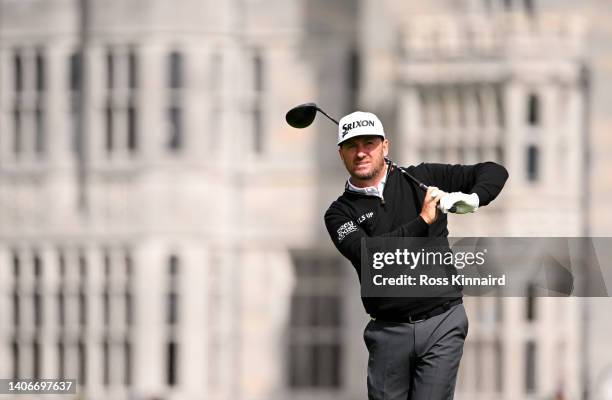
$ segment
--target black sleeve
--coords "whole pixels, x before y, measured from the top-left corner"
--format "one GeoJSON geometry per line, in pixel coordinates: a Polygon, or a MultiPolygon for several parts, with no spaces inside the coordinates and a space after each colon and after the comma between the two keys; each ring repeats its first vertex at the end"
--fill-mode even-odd
{"type": "Polygon", "coordinates": [[[447,192],[463,192],[469,194],[474,193],[478,194],[480,206],[486,205],[496,198],[501,191],[509,175],[506,169],[502,166],[493,162],[484,162],[471,165],[425,163],[420,165],[425,169],[431,180],[430,184],[439,188],[447,192]]]}
{"type": "MultiPolygon", "coordinates": [[[[368,236],[356,222],[339,209],[330,207],[325,216],[325,223],[329,234],[334,244],[339,251],[356,266],[360,266],[361,248],[361,239],[368,236]]],[[[427,236],[429,226],[419,215],[416,218],[392,231],[379,236],[381,237],[416,237],[427,236]]]]}

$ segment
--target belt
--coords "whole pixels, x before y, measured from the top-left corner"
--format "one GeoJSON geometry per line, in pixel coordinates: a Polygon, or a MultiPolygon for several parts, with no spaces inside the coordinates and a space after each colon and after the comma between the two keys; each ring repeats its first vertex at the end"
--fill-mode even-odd
{"type": "MultiPolygon", "coordinates": [[[[401,317],[392,321],[384,318],[378,320],[390,322],[414,323],[423,321],[435,316],[442,314],[447,311],[452,307],[459,304],[463,303],[462,298],[457,298],[446,302],[429,310],[411,315],[401,317]]],[[[378,318],[371,318],[375,320],[378,318]]]]}

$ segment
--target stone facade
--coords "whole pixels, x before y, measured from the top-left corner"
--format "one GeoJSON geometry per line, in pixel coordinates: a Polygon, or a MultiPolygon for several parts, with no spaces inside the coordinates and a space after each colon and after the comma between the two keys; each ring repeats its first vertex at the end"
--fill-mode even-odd
{"type": "MultiPolygon", "coordinates": [[[[341,192],[345,175],[337,158],[334,126],[322,118],[300,133],[285,124],[284,112],[300,102],[315,101],[335,117],[360,107],[378,113],[390,134],[393,158],[401,163],[501,161],[512,176],[498,202],[470,217],[450,217],[452,236],[580,236],[586,228],[603,236],[612,226],[605,196],[608,190],[605,95],[600,89],[610,82],[603,21],[593,17],[603,4],[594,0],[577,9],[569,2],[531,1],[327,1],[237,0],[225,2],[2,0],[0,4],[0,358],[0,377],[74,377],[80,380],[80,399],[356,399],[364,397],[366,355],[361,336],[366,321],[354,272],[332,247],[322,222],[323,211],[341,192]],[[588,188],[595,196],[585,214],[583,175],[585,129],[595,144],[588,188]],[[87,5],[88,31],[79,32],[80,4],[87,5]],[[585,86],[585,71],[592,71],[590,87],[585,86]]],[[[570,299],[506,299],[466,298],[471,321],[456,397],[466,399],[580,398],[580,369],[585,340],[581,316],[583,303],[570,299]]],[[[589,378],[594,393],[610,365],[610,354],[591,350],[589,378]]],[[[601,324],[608,302],[591,302],[592,325],[601,324]]],[[[593,343],[605,343],[604,324],[585,332],[593,343]]]]}

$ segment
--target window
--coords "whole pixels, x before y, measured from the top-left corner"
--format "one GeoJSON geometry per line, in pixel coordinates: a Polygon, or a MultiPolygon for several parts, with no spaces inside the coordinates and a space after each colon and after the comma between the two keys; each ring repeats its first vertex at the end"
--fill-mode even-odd
{"type": "Polygon", "coordinates": [[[259,92],[264,91],[264,66],[262,57],[260,51],[256,50],[253,59],[253,65],[254,87],[254,91],[259,92]]]}
{"type": "Polygon", "coordinates": [[[261,54],[259,50],[255,50],[253,57],[253,87],[255,94],[253,105],[252,114],[253,144],[253,150],[256,154],[260,154],[263,150],[263,137],[264,133],[263,128],[262,107],[264,87],[264,62],[261,54]]]}
{"type": "Polygon", "coordinates": [[[177,383],[177,366],[178,360],[177,345],[174,341],[170,341],[167,345],[167,352],[166,356],[167,360],[167,377],[166,381],[168,386],[175,386],[177,383]]]}
{"type": "Polygon", "coordinates": [[[16,288],[15,288],[12,295],[13,309],[13,323],[15,327],[18,327],[20,323],[21,308],[20,303],[20,297],[18,292],[16,288]]]}
{"type": "Polygon", "coordinates": [[[110,306],[111,308],[110,296],[108,287],[108,283],[107,282],[107,286],[104,290],[103,295],[103,313],[104,325],[107,326],[110,324],[110,306]]]}
{"type": "Polygon", "coordinates": [[[42,325],[43,320],[42,311],[42,300],[38,285],[37,286],[33,295],[34,322],[34,325],[38,327],[42,325]]]}
{"type": "Polygon", "coordinates": [[[178,294],[172,291],[168,295],[168,305],[167,320],[168,324],[173,325],[177,323],[178,319],[178,294]]]}
{"type": "Polygon", "coordinates": [[[15,86],[14,87],[15,92],[19,93],[23,91],[24,87],[23,80],[23,60],[19,50],[16,50],[13,57],[13,74],[14,74],[13,78],[15,86]]]}
{"type": "Polygon", "coordinates": [[[106,85],[107,89],[113,89],[115,84],[114,81],[115,80],[114,75],[114,58],[113,54],[111,50],[107,50],[106,59],[106,85]]]}
{"type": "Polygon", "coordinates": [[[179,270],[179,261],[178,256],[172,254],[169,258],[169,262],[168,263],[169,267],[168,269],[169,273],[172,278],[176,277],[177,274],[178,276],[179,270]]]}
{"type": "Polygon", "coordinates": [[[38,327],[42,325],[43,319],[43,305],[41,292],[41,288],[42,264],[40,256],[37,251],[34,251],[33,260],[33,264],[35,281],[33,299],[34,325],[38,327]]]}
{"type": "Polygon", "coordinates": [[[133,303],[132,296],[128,289],[125,293],[124,297],[125,305],[125,322],[128,326],[132,324],[133,316],[133,303]]]}
{"type": "Polygon", "coordinates": [[[133,155],[138,149],[138,110],[135,93],[138,87],[138,55],[136,49],[118,46],[107,48],[105,56],[106,99],[103,109],[104,133],[104,147],[108,157],[133,155]]]}
{"type": "Polygon", "coordinates": [[[133,273],[133,259],[128,249],[127,251],[126,249],[124,257],[125,267],[125,273],[130,279],[133,273]]]}
{"type": "Polygon", "coordinates": [[[534,284],[529,284],[527,288],[527,295],[525,299],[526,309],[526,317],[527,321],[532,322],[536,319],[536,303],[535,288],[534,284]]]}
{"type": "Polygon", "coordinates": [[[168,147],[172,150],[178,150],[182,148],[182,122],[181,109],[175,106],[173,106],[168,109],[169,130],[169,138],[168,147]]]}
{"type": "Polygon", "coordinates": [[[59,273],[61,277],[64,277],[66,274],[66,260],[62,250],[61,249],[57,251],[59,252],[58,256],[59,272],[59,273]]]}
{"type": "Polygon", "coordinates": [[[525,393],[534,393],[536,390],[536,343],[533,341],[527,341],[525,349],[525,393]]]}
{"type": "Polygon", "coordinates": [[[69,63],[69,88],[71,93],[70,114],[72,130],[72,142],[73,150],[77,155],[81,155],[81,146],[83,145],[81,135],[81,106],[80,102],[81,88],[81,58],[79,53],[75,52],[70,56],[69,63]]]}
{"type": "Polygon", "coordinates": [[[137,112],[134,106],[131,104],[128,108],[128,114],[127,112],[128,120],[128,150],[133,153],[137,148],[137,112]]]}
{"type": "Polygon", "coordinates": [[[87,272],[87,263],[85,254],[81,251],[79,254],[78,263],[79,261],[79,270],[81,281],[83,284],[86,280],[87,272]]]}
{"type": "Polygon", "coordinates": [[[40,345],[39,340],[35,339],[32,344],[32,348],[33,376],[35,379],[39,379],[41,376],[41,356],[40,345]]]}
{"type": "Polygon", "coordinates": [[[80,285],[78,297],[79,311],[79,322],[81,326],[85,326],[87,323],[87,311],[88,305],[86,293],[87,291],[87,264],[86,260],[85,255],[81,250],[78,256],[78,260],[80,279],[80,285]]]}
{"type": "Polygon", "coordinates": [[[168,264],[169,284],[169,290],[167,296],[167,324],[174,325],[178,323],[179,313],[179,298],[177,284],[178,277],[179,271],[179,258],[175,255],[170,255],[168,264]]]}
{"type": "Polygon", "coordinates": [[[123,344],[124,364],[124,385],[130,386],[132,382],[132,349],[131,344],[129,340],[125,340],[123,344]]]}
{"type": "Polygon", "coordinates": [[[133,281],[132,283],[133,265],[133,260],[129,250],[125,250],[124,258],[125,268],[125,272],[127,279],[124,296],[125,306],[125,319],[126,325],[131,326],[133,319],[133,302],[132,289],[133,281]]]}
{"type": "Polygon", "coordinates": [[[534,94],[530,94],[528,97],[528,101],[527,106],[528,104],[527,115],[527,121],[530,126],[538,126],[540,123],[540,102],[538,97],[534,94]]]}
{"type": "Polygon", "coordinates": [[[263,138],[262,115],[262,111],[259,105],[257,103],[253,111],[253,130],[254,134],[253,137],[254,143],[253,142],[254,153],[258,154],[262,153],[263,149],[263,138]]]}
{"type": "Polygon", "coordinates": [[[172,89],[179,89],[183,87],[183,56],[179,53],[175,51],[170,53],[168,60],[168,86],[172,89]]]}
{"type": "Polygon", "coordinates": [[[337,257],[318,257],[314,255],[298,255],[293,258],[297,277],[297,285],[292,296],[288,359],[288,385],[294,389],[307,389],[311,388],[332,389],[341,387],[342,355],[342,321],[341,317],[342,313],[342,268],[337,257]]]}
{"type": "Polygon", "coordinates": [[[184,63],[182,54],[176,51],[174,51],[169,54],[167,63],[169,96],[168,100],[167,113],[168,138],[167,147],[172,151],[178,151],[184,147],[183,116],[182,101],[182,94],[180,90],[184,87],[184,63]]]}
{"type": "Polygon", "coordinates": [[[112,107],[109,101],[105,107],[104,114],[105,112],[105,145],[107,154],[111,154],[113,152],[114,146],[113,112],[112,107]]]}
{"type": "Polygon", "coordinates": [[[21,112],[17,103],[13,111],[13,152],[17,158],[22,152],[22,133],[21,129],[22,123],[21,112]]]}
{"type": "Polygon", "coordinates": [[[46,73],[45,60],[41,50],[37,50],[35,58],[35,76],[36,80],[35,84],[37,93],[36,104],[34,113],[35,133],[34,144],[35,142],[35,151],[37,155],[42,155],[45,151],[45,133],[44,112],[43,107],[44,103],[43,94],[46,84],[46,73]]]}
{"type": "Polygon", "coordinates": [[[12,253],[13,268],[13,272],[15,280],[19,280],[18,279],[20,275],[20,261],[19,256],[17,250],[13,250],[12,253]]]}
{"type": "MultiPolygon", "coordinates": [[[[137,150],[138,144],[138,124],[137,119],[138,115],[137,110],[134,104],[135,100],[133,93],[130,93],[130,104],[128,105],[127,114],[128,121],[127,122],[127,145],[129,153],[133,153],[137,150]]],[[[137,88],[138,84],[138,66],[136,54],[134,50],[130,50],[128,54],[128,86],[131,92],[137,88]]]]}
{"type": "Polygon", "coordinates": [[[529,181],[535,181],[538,179],[539,169],[539,153],[538,148],[534,145],[529,145],[527,148],[527,177],[529,181]]]}
{"type": "Polygon", "coordinates": [[[70,91],[75,92],[79,92],[81,85],[81,60],[80,53],[74,52],[70,57],[69,79],[70,91]]]}
{"type": "Polygon", "coordinates": [[[13,371],[13,378],[16,379],[20,378],[20,353],[19,344],[15,338],[12,343],[12,357],[13,363],[12,367],[13,371]]]}
{"type": "Polygon", "coordinates": [[[33,257],[34,273],[35,277],[37,280],[41,278],[42,272],[42,264],[40,256],[37,251],[35,251],[33,257]]]}
{"type": "Polygon", "coordinates": [[[131,90],[137,88],[137,69],[138,67],[136,54],[134,50],[130,50],[128,56],[128,86],[131,90]]]}
{"type": "Polygon", "coordinates": [[[60,288],[58,293],[57,294],[58,319],[60,321],[58,321],[60,326],[64,326],[65,324],[65,307],[66,309],[65,300],[65,296],[63,292],[63,288],[60,288]]]}
{"type": "Polygon", "coordinates": [[[102,344],[103,366],[103,385],[108,387],[110,384],[110,346],[108,338],[105,338],[102,344]]]}
{"type": "Polygon", "coordinates": [[[39,93],[45,90],[46,82],[46,78],[45,61],[41,50],[36,52],[35,61],[35,67],[36,85],[36,89],[39,93]]]}
{"type": "Polygon", "coordinates": [[[42,155],[45,151],[45,145],[46,145],[45,141],[44,118],[44,113],[42,109],[38,103],[35,110],[35,151],[38,155],[42,155]]]}
{"type": "Polygon", "coordinates": [[[81,326],[85,326],[87,323],[87,298],[85,293],[84,288],[81,288],[79,292],[78,299],[79,297],[79,322],[81,326]]]}
{"type": "Polygon", "coordinates": [[[58,378],[66,378],[65,371],[65,358],[66,360],[65,351],[65,346],[64,342],[60,340],[57,345],[58,357],[57,362],[58,360],[58,378]]]}
{"type": "Polygon", "coordinates": [[[30,51],[26,53],[26,49],[16,49],[13,54],[12,65],[14,92],[12,97],[9,101],[10,113],[9,119],[12,123],[12,152],[16,161],[24,155],[31,156],[39,156],[45,153],[45,131],[44,127],[45,117],[44,107],[45,103],[46,69],[44,54],[41,49],[32,49],[32,57],[28,56],[30,51]]]}
{"type": "Polygon", "coordinates": [[[78,345],[78,383],[83,386],[87,385],[86,384],[87,368],[87,353],[85,343],[81,340],[79,340],[78,345]]]}

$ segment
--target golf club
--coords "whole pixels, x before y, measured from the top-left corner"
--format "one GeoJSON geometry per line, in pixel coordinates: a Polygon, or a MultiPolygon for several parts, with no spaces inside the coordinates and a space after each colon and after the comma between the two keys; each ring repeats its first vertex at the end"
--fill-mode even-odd
{"type": "MultiPolygon", "coordinates": [[[[302,129],[311,125],[315,118],[317,111],[320,112],[337,125],[339,125],[338,121],[330,116],[315,103],[305,103],[294,107],[287,112],[285,118],[287,123],[294,128],[302,129]]],[[[418,185],[422,189],[426,191],[428,190],[428,186],[423,183],[399,166],[387,158],[384,159],[418,185]]],[[[449,211],[453,213],[457,208],[453,206],[449,211]]]]}

